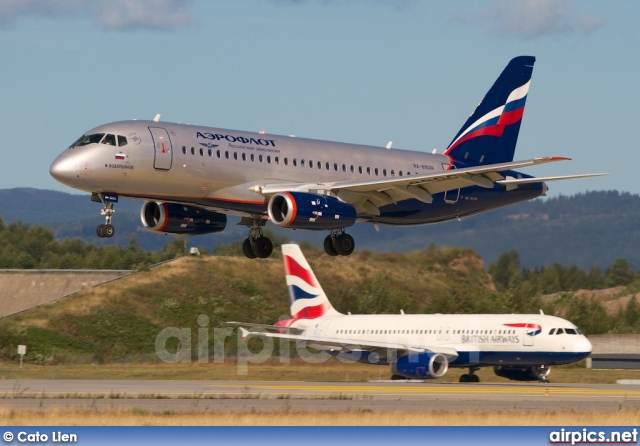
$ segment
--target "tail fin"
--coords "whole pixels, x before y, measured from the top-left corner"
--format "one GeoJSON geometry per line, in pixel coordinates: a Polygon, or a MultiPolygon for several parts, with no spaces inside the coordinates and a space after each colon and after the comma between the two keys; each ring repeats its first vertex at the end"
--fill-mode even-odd
{"type": "Polygon", "coordinates": [[[298,245],[292,244],[283,244],[282,248],[286,277],[286,281],[289,293],[291,317],[293,321],[300,319],[312,319],[331,314],[340,314],[332,306],[329,300],[316,278],[298,245]]]}
{"type": "Polygon", "coordinates": [[[515,149],[531,78],[535,57],[529,56],[522,56],[512,59],[481,102],[454,138],[444,154],[452,158],[452,162],[461,166],[482,165],[513,161],[515,149]]]}

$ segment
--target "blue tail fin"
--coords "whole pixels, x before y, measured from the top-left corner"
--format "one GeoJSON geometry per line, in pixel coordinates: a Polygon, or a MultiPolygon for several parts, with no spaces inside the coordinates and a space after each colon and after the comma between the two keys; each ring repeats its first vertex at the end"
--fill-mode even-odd
{"type": "Polygon", "coordinates": [[[492,164],[513,161],[514,154],[527,96],[535,58],[530,56],[521,56],[512,59],[483,99],[452,141],[446,150],[445,154],[452,158],[452,162],[460,167],[465,166],[492,164]]]}

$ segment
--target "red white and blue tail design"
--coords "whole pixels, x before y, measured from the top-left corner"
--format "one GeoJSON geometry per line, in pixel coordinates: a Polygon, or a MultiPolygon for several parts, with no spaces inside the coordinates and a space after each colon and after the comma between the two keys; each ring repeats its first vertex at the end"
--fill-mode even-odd
{"type": "Polygon", "coordinates": [[[316,278],[298,245],[292,244],[282,244],[283,258],[290,301],[291,321],[302,319],[314,319],[331,314],[335,315],[340,314],[332,306],[329,300],[316,278]]]}
{"type": "Polygon", "coordinates": [[[451,142],[445,153],[452,159],[452,163],[459,167],[500,163],[513,161],[518,136],[529,88],[535,58],[530,56],[520,56],[511,60],[482,101],[451,142]]]}

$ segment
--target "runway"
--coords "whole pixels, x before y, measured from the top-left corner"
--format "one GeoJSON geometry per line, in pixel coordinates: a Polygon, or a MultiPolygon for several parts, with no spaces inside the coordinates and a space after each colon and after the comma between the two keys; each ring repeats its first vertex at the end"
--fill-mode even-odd
{"type": "Polygon", "coordinates": [[[509,411],[538,412],[563,410],[586,411],[614,411],[640,408],[640,385],[606,385],[522,383],[488,384],[409,382],[327,383],[244,381],[172,381],[112,380],[1,380],[0,385],[0,408],[45,410],[49,408],[68,409],[140,409],[152,411],[194,412],[311,411],[509,411]]]}

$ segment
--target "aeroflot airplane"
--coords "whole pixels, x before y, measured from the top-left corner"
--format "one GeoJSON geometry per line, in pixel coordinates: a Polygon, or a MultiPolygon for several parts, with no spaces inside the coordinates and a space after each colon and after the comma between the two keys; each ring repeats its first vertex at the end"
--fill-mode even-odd
{"type": "Polygon", "coordinates": [[[282,250],[291,309],[291,319],[280,321],[273,326],[235,322],[228,323],[239,326],[244,338],[254,336],[285,339],[295,341],[338,357],[360,362],[383,365],[390,364],[393,379],[430,379],[444,376],[449,367],[467,368],[469,372],[460,376],[460,382],[479,382],[478,376],[473,373],[482,367],[493,366],[497,375],[514,380],[537,380],[546,382],[551,365],[572,363],[587,357],[591,351],[591,344],[575,325],[561,318],[539,314],[479,315],[446,314],[416,315],[345,315],[335,311],[297,244],[284,244],[282,250]]]}
{"type": "Polygon", "coordinates": [[[105,222],[97,227],[98,237],[111,237],[114,233],[112,217],[119,196],[144,200],[141,211],[143,226],[155,232],[192,235],[219,232],[225,228],[228,214],[242,216],[241,223],[251,229],[242,249],[248,258],[271,256],[272,242],[261,231],[267,220],[286,228],[330,231],[323,245],[329,255],[350,255],[355,245],[353,238],[344,231],[356,222],[391,225],[418,225],[460,218],[541,196],[548,190],[545,181],[590,176],[581,175],[534,178],[512,169],[569,159],[560,157],[547,157],[514,162],[513,158],[535,58],[523,55],[511,61],[443,154],[417,152],[214,128],[159,122],[159,116],[153,121],[123,121],[102,125],[87,132],[52,162],[50,173],[57,180],[72,187],[92,193],[92,200],[102,203],[105,222]]]}

